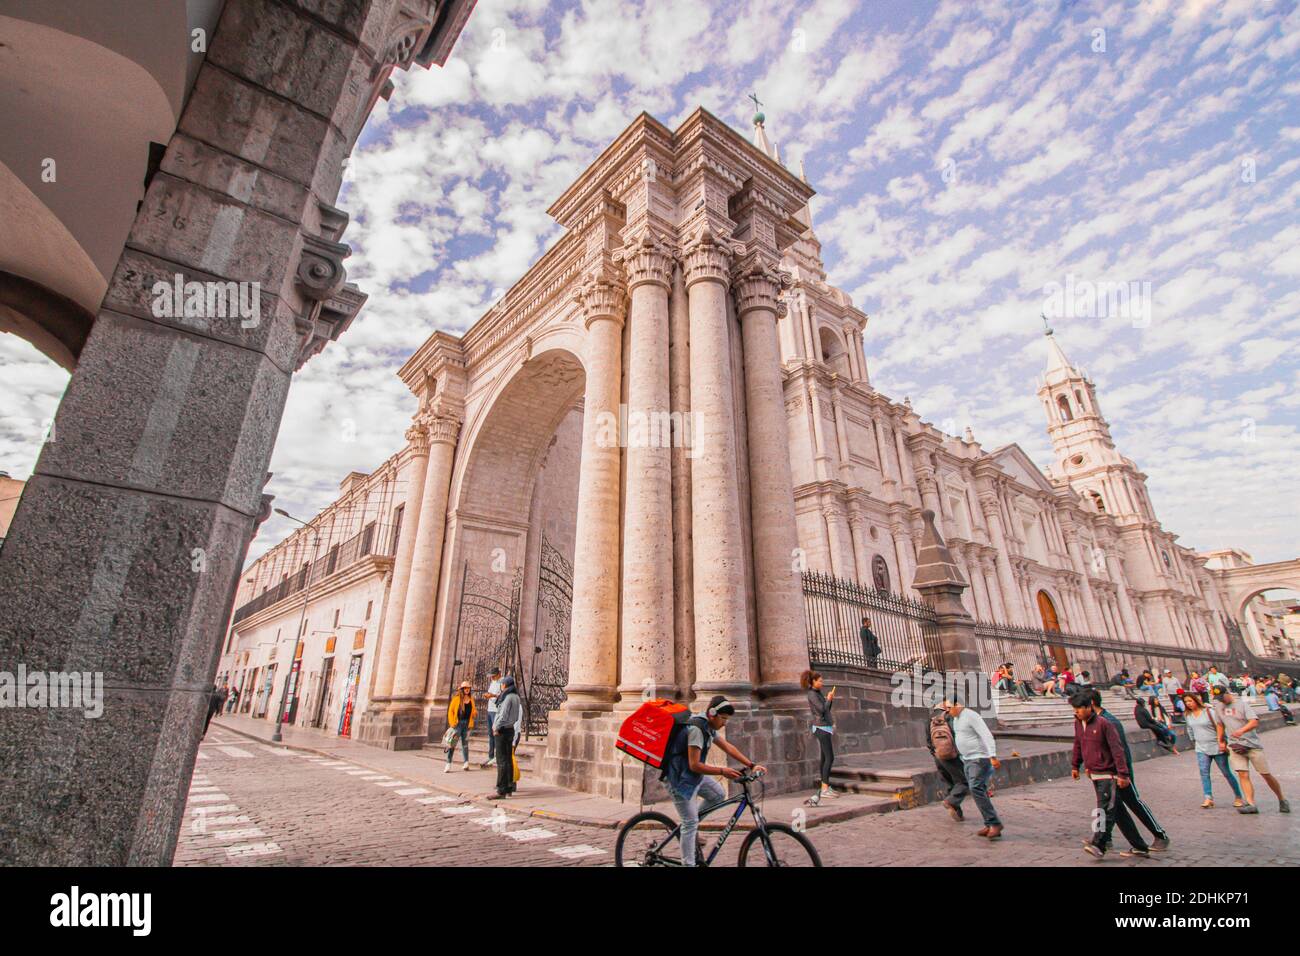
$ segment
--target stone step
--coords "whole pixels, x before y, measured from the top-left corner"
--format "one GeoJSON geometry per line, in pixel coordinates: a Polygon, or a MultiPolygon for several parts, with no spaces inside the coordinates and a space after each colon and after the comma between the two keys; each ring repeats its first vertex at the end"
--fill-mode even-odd
{"type": "MultiPolygon", "coordinates": [[[[522,769],[533,769],[540,766],[541,757],[545,753],[546,745],[545,738],[526,738],[520,742],[516,748],[516,757],[522,769]]],[[[481,734],[477,735],[471,734],[469,741],[470,764],[477,765],[487,760],[487,740],[481,734]]],[[[440,740],[426,742],[423,748],[441,761],[446,755],[440,740]]],[[[454,751],[453,764],[458,766],[461,756],[459,740],[454,751]]]]}
{"type": "Polygon", "coordinates": [[[874,770],[870,768],[840,767],[832,768],[831,779],[832,786],[846,792],[887,797],[897,800],[901,805],[908,806],[914,805],[917,799],[914,775],[910,772],[897,770],[874,770]]]}

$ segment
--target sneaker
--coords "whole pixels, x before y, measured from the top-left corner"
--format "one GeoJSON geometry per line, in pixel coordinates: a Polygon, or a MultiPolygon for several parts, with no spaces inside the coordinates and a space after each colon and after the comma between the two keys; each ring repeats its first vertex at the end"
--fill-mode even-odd
{"type": "Polygon", "coordinates": [[[1290,809],[1289,802],[1285,799],[1279,799],[1279,803],[1278,808],[1280,813],[1289,813],[1290,809]]]}
{"type": "Polygon", "coordinates": [[[1259,810],[1257,806],[1253,804],[1245,804],[1237,808],[1237,811],[1242,814],[1258,814],[1259,810]]]}
{"type": "Polygon", "coordinates": [[[1214,808],[1215,805],[1213,799],[1207,798],[1200,807],[1203,809],[1207,809],[1214,808]]]}
{"type": "Polygon", "coordinates": [[[1149,850],[1145,848],[1131,848],[1120,852],[1121,858],[1141,858],[1139,859],[1149,858],[1150,854],[1149,850]]]}
{"type": "Polygon", "coordinates": [[[1150,847],[1151,852],[1162,852],[1167,851],[1170,845],[1170,839],[1166,836],[1155,838],[1150,847]]]}
{"type": "Polygon", "coordinates": [[[842,794],[829,787],[827,787],[821,791],[821,796],[833,798],[837,798],[842,794]]]}
{"type": "Polygon", "coordinates": [[[465,760],[462,765],[462,770],[467,771],[471,768],[468,760],[465,760]]]}
{"type": "Polygon", "coordinates": [[[451,763],[447,761],[444,765],[443,772],[448,774],[451,770],[451,763]]]}
{"type": "Polygon", "coordinates": [[[497,762],[495,756],[487,761],[482,765],[485,767],[495,767],[497,762]]]}
{"type": "Polygon", "coordinates": [[[821,799],[821,794],[818,793],[804,801],[806,805],[815,807],[820,805],[821,799]]]}
{"type": "Polygon", "coordinates": [[[1105,855],[1105,851],[1089,841],[1084,841],[1083,846],[1084,850],[1095,858],[1099,860],[1103,859],[1105,855]]]}
{"type": "Polygon", "coordinates": [[[1235,799],[1233,803],[1234,808],[1239,809],[1244,806],[1244,801],[1240,799],[1235,799]]]}

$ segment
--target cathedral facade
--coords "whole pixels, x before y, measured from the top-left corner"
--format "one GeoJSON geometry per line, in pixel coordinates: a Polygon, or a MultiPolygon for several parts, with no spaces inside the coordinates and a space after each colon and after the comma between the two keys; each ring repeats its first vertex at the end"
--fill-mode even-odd
{"type": "Polygon", "coordinates": [[[241,690],[239,710],[273,718],[280,699],[290,700],[293,721],[400,749],[438,738],[450,688],[466,678],[481,690],[489,665],[507,665],[528,687],[530,732],[546,742],[542,773],[555,782],[607,794],[628,792],[611,743],[619,719],[651,695],[696,702],[722,692],[737,703],[755,752],[804,719],[797,677],[810,663],[801,576],[807,570],[911,598],[927,510],[965,581],[964,608],[976,620],[1212,654],[1224,651],[1223,618],[1239,616],[1204,561],[1159,524],[1138,466],[1115,448],[1092,381],[1073,365],[1049,329],[1039,390],[1056,459],[1045,473],[1015,444],[994,449],[945,433],[870,385],[865,339],[869,317],[827,279],[808,205],[814,190],[780,163],[757,116],[753,143],[702,109],[673,131],[643,113],[549,209],[566,232],[463,336],[437,332],[399,370],[420,404],[401,449],[371,474],[349,474],[334,505],[245,569],[218,675],[241,690]],[[603,427],[610,421],[663,423],[663,428],[603,427]]]}

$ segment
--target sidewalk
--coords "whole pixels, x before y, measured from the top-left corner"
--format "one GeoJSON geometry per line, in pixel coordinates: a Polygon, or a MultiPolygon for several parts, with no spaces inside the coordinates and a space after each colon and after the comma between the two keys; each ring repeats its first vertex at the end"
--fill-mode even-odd
{"type": "MultiPolygon", "coordinates": [[[[339,759],[490,808],[497,804],[485,798],[495,791],[496,768],[461,770],[458,762],[450,773],[443,773],[441,755],[432,750],[393,751],[296,727],[282,727],[282,744],[270,744],[275,725],[267,721],[238,715],[224,715],[213,718],[212,725],[265,744],[339,759]]],[[[616,828],[643,809],[655,809],[677,819],[671,802],[641,806],[541,783],[532,772],[523,772],[517,793],[503,803],[510,812],[592,827],[616,828]]],[[[809,792],[766,797],[760,806],[768,820],[786,822],[802,810],[806,827],[900,809],[899,801],[872,796],[846,793],[815,808],[803,804],[809,792]]],[[[703,830],[721,830],[726,820],[702,821],[703,830]]],[[[752,829],[752,819],[747,812],[736,828],[752,829]]]]}

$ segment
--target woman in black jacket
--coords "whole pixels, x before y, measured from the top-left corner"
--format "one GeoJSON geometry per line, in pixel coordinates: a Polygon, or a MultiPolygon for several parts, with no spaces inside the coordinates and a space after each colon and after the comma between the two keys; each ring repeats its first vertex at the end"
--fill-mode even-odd
{"type": "Polygon", "coordinates": [[[838,797],[837,793],[830,788],[830,776],[834,759],[833,744],[833,720],[831,712],[835,694],[835,688],[824,694],[822,690],[823,676],[809,669],[801,675],[800,684],[806,691],[812,717],[812,732],[820,747],[820,765],[819,769],[820,789],[807,803],[814,806],[818,805],[823,797],[838,797]]]}
{"type": "Polygon", "coordinates": [[[1162,723],[1151,714],[1143,700],[1140,698],[1135,702],[1134,717],[1139,727],[1149,731],[1156,737],[1158,745],[1174,754],[1178,753],[1176,746],[1176,736],[1162,723]]]}

